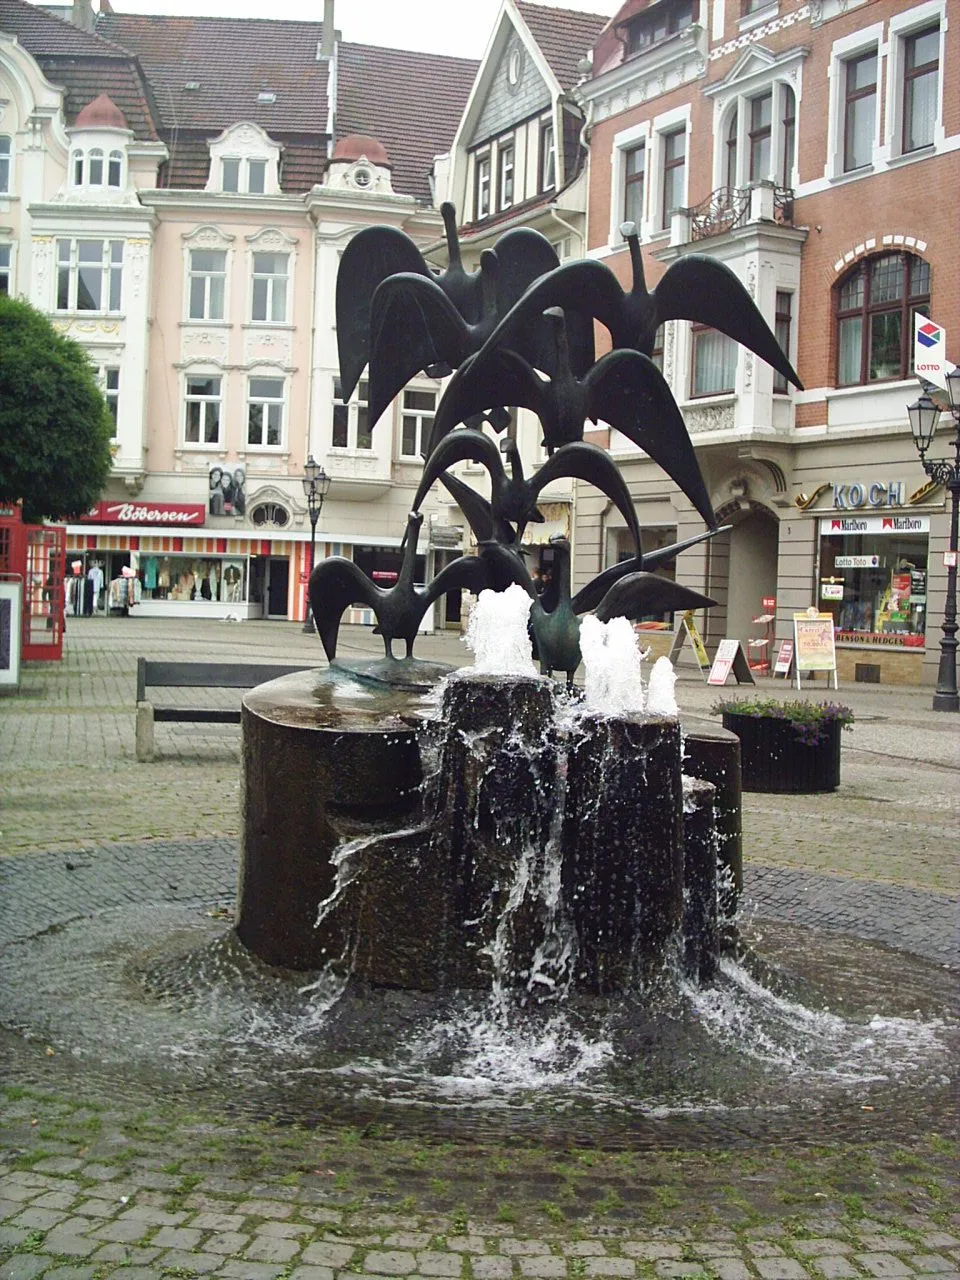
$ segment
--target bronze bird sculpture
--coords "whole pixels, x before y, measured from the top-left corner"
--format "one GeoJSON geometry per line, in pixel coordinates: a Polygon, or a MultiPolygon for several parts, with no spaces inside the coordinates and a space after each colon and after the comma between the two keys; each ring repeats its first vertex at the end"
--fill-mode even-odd
{"type": "Polygon", "coordinates": [[[657,330],[664,321],[681,319],[710,326],[754,352],[799,389],[803,386],[749,293],[734,272],[720,262],[704,255],[692,254],[681,257],[671,264],[653,290],[647,291],[642,255],[634,223],[624,223],[621,228],[629,247],[633,277],[631,290],[625,292],[613,272],[597,260],[583,260],[562,265],[533,283],[510,313],[500,322],[488,341],[489,348],[512,348],[516,338],[533,320],[552,306],[587,314],[600,321],[609,331],[614,349],[634,350],[648,356],[652,353],[657,330]]]}
{"type": "Polygon", "coordinates": [[[571,367],[565,313],[552,307],[545,315],[552,325],[557,354],[554,377],[545,379],[517,352],[500,348],[490,339],[476,356],[456,371],[437,409],[427,457],[458,424],[488,406],[493,387],[500,403],[523,406],[536,412],[542,423],[546,447],[551,455],[562,445],[582,441],[585,419],[607,422],[644,450],[676,482],[711,528],[717,523],[696,456],[680,411],[659,369],[648,358],[635,350],[615,350],[602,357],[581,379],[571,367]]]}
{"type": "Polygon", "coordinates": [[[413,581],[419,535],[423,519],[422,513],[412,512],[408,517],[401,568],[396,583],[388,589],[378,588],[354,562],[342,557],[330,557],[320,562],[311,573],[308,590],[311,610],[328,662],[335,660],[340,621],[346,608],[357,603],[371,607],[377,619],[376,631],[383,637],[386,658],[393,658],[393,640],[404,640],[407,658],[411,658],[413,644],[423,617],[432,603],[448,591],[463,587],[477,594],[488,585],[488,567],[482,559],[472,556],[461,557],[442,570],[426,588],[418,588],[413,581]]]}
{"type": "Polygon", "coordinates": [[[524,479],[522,463],[516,443],[511,439],[504,440],[499,447],[480,431],[465,429],[444,437],[429,455],[413,505],[414,511],[419,508],[434,481],[441,478],[447,483],[444,473],[458,461],[471,460],[484,466],[491,477],[491,499],[489,503],[477,494],[474,501],[482,505],[482,525],[479,531],[471,518],[472,505],[464,513],[481,542],[492,536],[503,542],[520,542],[527,522],[543,520],[537,510],[537,499],[542,490],[555,479],[567,476],[581,479],[599,489],[617,506],[633,539],[636,553],[640,555],[640,531],[634,506],[621,473],[608,455],[596,446],[582,441],[567,444],[552,454],[529,481],[524,479]],[[501,459],[501,452],[507,456],[511,469],[509,477],[501,459]]]}

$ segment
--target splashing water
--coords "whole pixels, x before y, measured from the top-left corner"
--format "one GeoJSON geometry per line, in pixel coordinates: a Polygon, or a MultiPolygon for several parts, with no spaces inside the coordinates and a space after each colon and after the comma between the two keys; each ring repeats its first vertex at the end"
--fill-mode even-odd
{"type": "Polygon", "coordinates": [[[662,656],[655,662],[650,674],[647,693],[647,712],[651,715],[674,717],[679,716],[679,710],[675,695],[675,688],[677,677],[672,663],[668,657],[662,656]]]}
{"type": "Polygon", "coordinates": [[[645,704],[642,670],[642,657],[632,624],[626,618],[616,617],[605,623],[588,614],[581,622],[580,644],[585,670],[585,702],[587,710],[612,716],[643,712],[645,704]]]}
{"type": "Polygon", "coordinates": [[[474,671],[480,674],[536,676],[537,671],[533,660],[528,632],[529,615],[532,602],[531,598],[518,584],[512,584],[504,592],[482,591],[471,613],[464,641],[474,654],[474,671]]]}

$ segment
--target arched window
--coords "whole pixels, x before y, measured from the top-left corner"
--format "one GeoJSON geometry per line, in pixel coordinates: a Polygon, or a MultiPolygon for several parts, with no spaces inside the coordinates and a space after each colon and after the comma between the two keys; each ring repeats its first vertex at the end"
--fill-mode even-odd
{"type": "Polygon", "coordinates": [[[863,260],[837,284],[835,291],[835,307],[837,342],[837,386],[864,384],[882,380],[907,379],[912,371],[914,314],[929,315],[930,287],[930,268],[928,263],[910,253],[890,253],[863,260]]]}
{"type": "Polygon", "coordinates": [[[101,149],[95,148],[90,151],[88,162],[88,181],[90,185],[95,186],[103,185],[103,171],[104,167],[103,158],[103,153],[101,149]]]}
{"type": "Polygon", "coordinates": [[[112,151],[109,156],[108,175],[108,186],[118,188],[121,186],[122,167],[123,156],[121,151],[112,151]]]}
{"type": "Polygon", "coordinates": [[[77,186],[82,186],[84,179],[84,156],[83,152],[79,150],[75,150],[72,154],[72,166],[73,184],[77,186]]]}

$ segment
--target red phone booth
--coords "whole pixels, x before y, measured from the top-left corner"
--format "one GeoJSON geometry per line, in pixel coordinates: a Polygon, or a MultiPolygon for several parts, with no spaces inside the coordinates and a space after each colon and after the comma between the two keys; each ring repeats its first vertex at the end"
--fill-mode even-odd
{"type": "Polygon", "coordinates": [[[62,656],[64,621],[64,578],[66,570],[66,530],[64,526],[24,525],[19,508],[7,508],[0,515],[0,573],[10,580],[19,580],[22,584],[22,661],[60,660],[62,656]]]}

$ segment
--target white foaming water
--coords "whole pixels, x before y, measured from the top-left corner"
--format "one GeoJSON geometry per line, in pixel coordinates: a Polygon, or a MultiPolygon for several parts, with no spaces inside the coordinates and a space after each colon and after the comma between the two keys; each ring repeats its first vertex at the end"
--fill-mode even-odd
{"type": "Polygon", "coordinates": [[[479,674],[537,676],[537,671],[532,656],[528,627],[532,599],[518,584],[512,584],[504,592],[482,591],[471,613],[464,641],[474,654],[474,670],[479,674]]]}
{"type": "Polygon", "coordinates": [[[674,717],[679,716],[679,710],[675,695],[675,688],[677,677],[672,663],[668,657],[662,656],[655,661],[650,674],[647,691],[647,712],[651,715],[674,717]]]}
{"type": "Polygon", "coordinates": [[[735,962],[724,958],[719,966],[726,981],[707,988],[683,981],[680,988],[709,1032],[722,1042],[735,1044],[742,1054],[789,1073],[843,1083],[898,1079],[943,1050],[938,1033],[943,1029],[943,1021],[874,1016],[866,1025],[846,1020],[827,1010],[809,1008],[766,989],[735,962]]]}
{"type": "Polygon", "coordinates": [[[626,618],[616,617],[605,624],[590,614],[581,620],[580,644],[585,670],[585,705],[587,710],[608,715],[620,715],[644,712],[645,700],[642,673],[642,656],[633,626],[626,618]]]}

